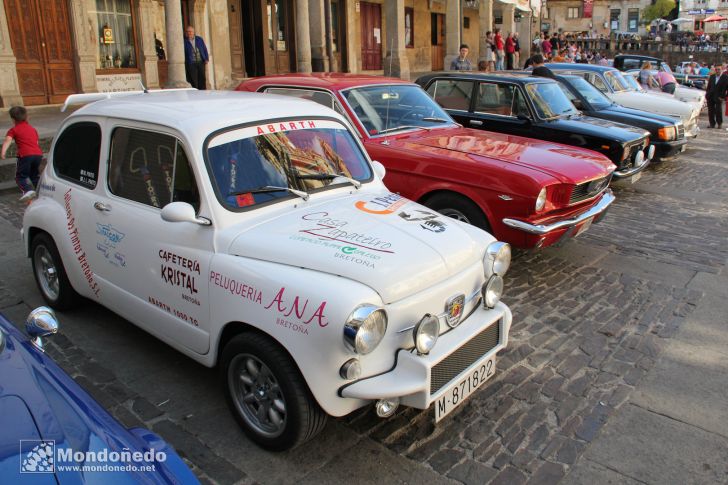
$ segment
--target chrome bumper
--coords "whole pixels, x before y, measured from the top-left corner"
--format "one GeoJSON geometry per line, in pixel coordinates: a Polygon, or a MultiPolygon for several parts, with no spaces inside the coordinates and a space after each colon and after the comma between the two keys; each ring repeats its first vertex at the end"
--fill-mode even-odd
{"type": "Polygon", "coordinates": [[[505,218],[502,222],[507,226],[527,232],[532,234],[541,235],[547,234],[555,230],[572,227],[604,212],[615,199],[611,189],[607,189],[599,202],[593,207],[587,211],[573,218],[564,220],[548,225],[536,225],[515,219],[505,218]]]}

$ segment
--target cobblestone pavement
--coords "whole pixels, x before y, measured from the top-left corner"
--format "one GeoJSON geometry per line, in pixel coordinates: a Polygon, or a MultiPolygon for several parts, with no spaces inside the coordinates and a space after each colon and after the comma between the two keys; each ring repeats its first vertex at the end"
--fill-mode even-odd
{"type": "MultiPolygon", "coordinates": [[[[728,163],[721,148],[726,146],[728,133],[706,130],[679,159],[650,167],[638,184],[615,189],[617,199],[605,220],[576,240],[538,252],[518,253],[508,276],[505,301],[512,307],[514,317],[509,347],[499,356],[497,376],[436,427],[431,413],[404,409],[388,420],[380,420],[370,408],[331,422],[321,436],[301,449],[274,455],[256,448],[239,432],[225,407],[215,371],[203,368],[96,304],[62,316],[62,333],[48,340],[49,354],[126,426],[145,426],[159,433],[180,452],[204,483],[339,483],[343,480],[378,483],[458,482],[477,484],[557,483],[566,474],[611,417],[620,410],[641,378],[653,367],[667,341],[702,300],[702,292],[692,289],[690,283],[699,273],[724,274],[728,255],[728,163]],[[374,468],[362,469],[361,460],[374,462],[374,468]]],[[[26,260],[18,259],[21,270],[0,275],[0,309],[19,321],[31,306],[41,303],[26,260]]],[[[0,196],[0,218],[20,228],[22,207],[14,193],[0,196]]],[[[0,258],[13,252],[20,253],[19,243],[5,242],[0,258]]]]}

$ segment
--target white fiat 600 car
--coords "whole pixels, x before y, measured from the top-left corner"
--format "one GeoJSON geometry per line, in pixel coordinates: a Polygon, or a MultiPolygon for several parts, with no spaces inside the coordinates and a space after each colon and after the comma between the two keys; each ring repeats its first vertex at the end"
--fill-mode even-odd
{"type": "Polygon", "coordinates": [[[50,305],[61,310],[77,303],[80,295],[105,306],[204,365],[219,366],[231,409],[247,434],[263,447],[280,450],[296,446],[321,431],[328,415],[342,416],[373,402],[379,416],[390,417],[399,405],[432,410],[435,421],[444,417],[494,374],[496,353],[507,345],[512,316],[502,301],[503,277],[510,264],[510,247],[477,228],[452,220],[386,190],[383,165],[371,161],[341,115],[314,102],[264,94],[187,91],[121,95],[87,104],[65,120],[53,145],[36,200],[26,210],[22,234],[40,292],[50,305]]]}

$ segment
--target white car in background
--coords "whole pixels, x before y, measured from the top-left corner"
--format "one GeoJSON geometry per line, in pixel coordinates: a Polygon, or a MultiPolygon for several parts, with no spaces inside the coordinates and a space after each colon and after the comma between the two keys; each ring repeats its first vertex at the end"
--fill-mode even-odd
{"type": "Polygon", "coordinates": [[[110,309],[207,367],[218,366],[230,408],[249,438],[266,448],[280,451],[303,443],[323,429],[327,415],[341,416],[373,403],[379,417],[390,417],[400,404],[420,409],[434,408],[434,421],[442,419],[494,374],[496,353],[507,345],[512,315],[501,299],[504,275],[510,264],[510,247],[474,226],[451,219],[388,191],[382,181],[385,167],[371,160],[344,117],[319,103],[268,94],[185,90],[137,94],[121,93],[73,95],[69,101],[93,101],[65,119],[54,141],[36,198],[25,211],[22,236],[41,295],[53,308],[69,308],[83,296],[110,309]]]}
{"type": "Polygon", "coordinates": [[[697,123],[702,107],[695,104],[680,101],[671,96],[634,91],[631,84],[619,70],[610,67],[585,64],[553,63],[547,65],[554,73],[577,75],[583,77],[601,91],[615,103],[630,108],[643,110],[658,114],[665,115],[682,120],[686,137],[696,137],[700,130],[697,123]]]}
{"type": "MultiPolygon", "coordinates": [[[[705,104],[705,92],[698,89],[689,87],[676,83],[676,88],[674,94],[666,93],[657,88],[646,90],[638,81],[640,70],[631,70],[623,73],[625,78],[629,83],[632,90],[638,92],[645,92],[649,94],[654,94],[666,97],[677,99],[692,105],[696,108],[702,109],[705,104]]],[[[651,70],[652,76],[657,79],[658,70],[651,70]]]]}

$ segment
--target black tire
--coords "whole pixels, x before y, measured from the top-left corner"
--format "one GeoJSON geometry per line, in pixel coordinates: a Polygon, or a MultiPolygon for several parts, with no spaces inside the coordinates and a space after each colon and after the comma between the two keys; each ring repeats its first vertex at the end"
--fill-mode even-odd
{"type": "Polygon", "coordinates": [[[441,193],[433,196],[424,202],[426,206],[449,217],[471,224],[491,233],[491,228],[486,217],[480,208],[470,200],[462,196],[449,193],[441,193]]]}
{"type": "Polygon", "coordinates": [[[246,332],[233,337],[223,350],[220,363],[220,369],[227,402],[236,419],[248,437],[262,447],[272,451],[282,451],[294,448],[316,436],[326,426],[327,416],[313,397],[297,367],[288,354],[273,339],[257,333],[246,332]],[[260,363],[268,368],[257,367],[257,375],[249,371],[260,363]],[[275,423],[274,415],[282,420],[282,424],[275,423]],[[261,375],[267,375],[266,383],[261,382],[261,375]],[[264,416],[263,420],[258,419],[261,412],[264,416]],[[281,398],[283,407],[281,412],[280,402],[281,398]],[[247,403],[243,396],[248,397],[247,403]]]}
{"type": "Polygon", "coordinates": [[[76,306],[80,300],[80,296],[73,288],[69,280],[61,258],[53,239],[46,233],[39,233],[32,240],[30,254],[34,276],[38,287],[44,299],[50,307],[59,310],[67,310],[76,306]]]}

